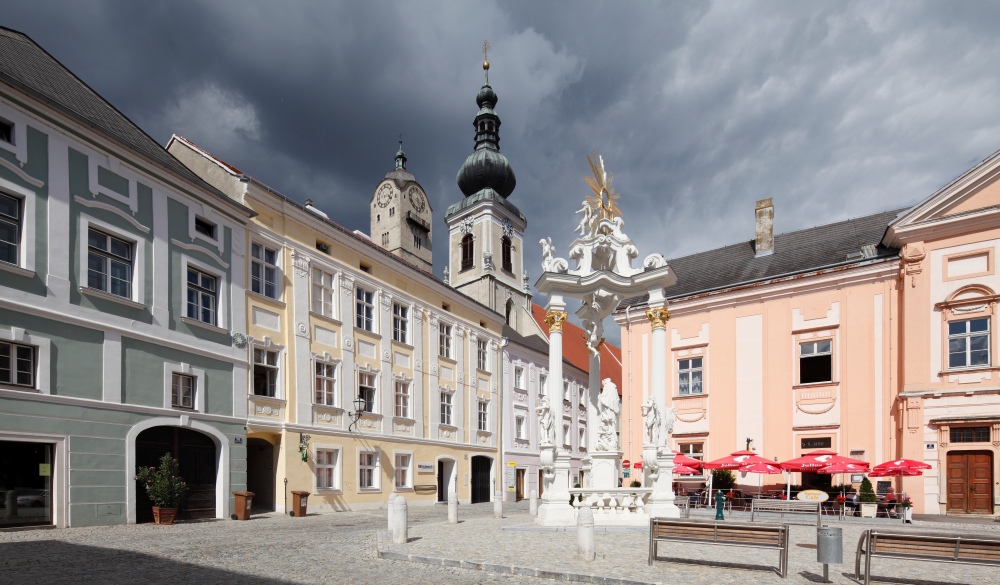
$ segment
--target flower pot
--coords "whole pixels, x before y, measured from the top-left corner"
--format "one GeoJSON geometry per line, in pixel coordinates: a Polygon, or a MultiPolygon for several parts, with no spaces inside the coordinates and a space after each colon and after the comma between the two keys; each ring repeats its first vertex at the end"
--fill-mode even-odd
{"type": "Polygon", "coordinates": [[[866,518],[875,518],[877,513],[877,503],[861,503],[860,506],[861,513],[861,517],[866,518]]]}
{"type": "Polygon", "coordinates": [[[900,509],[902,513],[901,515],[904,523],[912,523],[913,507],[906,507],[900,509]]]}
{"type": "Polygon", "coordinates": [[[153,506],[152,508],[155,524],[166,525],[173,525],[177,512],[177,508],[164,508],[153,506]]]}

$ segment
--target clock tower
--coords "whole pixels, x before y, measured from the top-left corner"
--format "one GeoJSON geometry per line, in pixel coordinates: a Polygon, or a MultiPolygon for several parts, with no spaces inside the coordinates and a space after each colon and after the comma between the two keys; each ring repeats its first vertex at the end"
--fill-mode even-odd
{"type": "Polygon", "coordinates": [[[402,149],[401,139],[395,159],[395,169],[386,174],[376,187],[370,203],[370,232],[372,241],[398,256],[428,272],[432,272],[432,241],[431,236],[432,210],[425,192],[405,166],[407,159],[402,149]]]}
{"type": "Polygon", "coordinates": [[[535,325],[530,314],[530,291],[523,262],[523,238],[527,223],[525,216],[509,198],[516,185],[515,175],[508,160],[499,150],[499,129],[501,122],[495,111],[497,96],[488,81],[489,62],[485,60],[486,81],[476,96],[478,112],[474,119],[475,147],[458,172],[457,183],[464,196],[462,200],[449,206],[445,214],[445,221],[448,227],[449,265],[447,277],[452,286],[506,317],[507,324],[523,335],[535,325]]]}

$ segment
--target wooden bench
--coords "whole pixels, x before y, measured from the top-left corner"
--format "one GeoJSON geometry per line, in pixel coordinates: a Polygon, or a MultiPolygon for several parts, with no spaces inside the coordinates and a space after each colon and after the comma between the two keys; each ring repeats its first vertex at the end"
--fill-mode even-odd
{"type": "Polygon", "coordinates": [[[784,514],[806,514],[816,516],[816,526],[821,526],[821,502],[817,501],[782,500],[760,499],[753,499],[751,506],[751,522],[754,521],[756,515],[760,513],[780,513],[784,518],[784,514]]]}
{"type": "Polygon", "coordinates": [[[707,520],[677,520],[662,518],[650,518],[649,565],[653,565],[656,559],[659,542],[683,542],[697,544],[714,544],[718,545],[776,549],[780,551],[778,571],[781,577],[785,578],[787,574],[789,539],[789,530],[787,525],[779,524],[758,524],[727,522],[718,522],[707,520]]]}
{"type": "Polygon", "coordinates": [[[864,585],[869,585],[871,561],[872,557],[952,563],[986,565],[1000,565],[1000,537],[972,535],[896,532],[885,531],[880,529],[869,529],[862,534],[859,540],[856,555],[855,578],[860,579],[860,568],[862,555],[865,561],[864,576],[864,585]]]}

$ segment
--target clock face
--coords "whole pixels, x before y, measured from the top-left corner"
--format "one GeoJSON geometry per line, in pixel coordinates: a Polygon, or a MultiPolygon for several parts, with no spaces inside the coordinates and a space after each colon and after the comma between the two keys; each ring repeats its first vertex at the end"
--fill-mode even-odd
{"type": "Polygon", "coordinates": [[[376,195],[375,201],[378,206],[383,208],[389,205],[393,196],[392,187],[388,184],[383,184],[379,189],[376,195]]]}
{"type": "Polygon", "coordinates": [[[415,187],[409,190],[409,197],[410,201],[414,208],[418,213],[422,213],[425,209],[426,205],[424,198],[415,187]]]}

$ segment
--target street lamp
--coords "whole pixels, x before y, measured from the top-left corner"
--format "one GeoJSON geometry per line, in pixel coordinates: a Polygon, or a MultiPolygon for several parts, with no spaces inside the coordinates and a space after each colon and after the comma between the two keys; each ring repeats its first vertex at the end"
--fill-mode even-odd
{"type": "Polygon", "coordinates": [[[367,401],[363,396],[359,395],[354,401],[354,411],[348,412],[349,416],[352,421],[351,425],[349,427],[349,433],[355,426],[356,428],[358,422],[367,410],[367,401]]]}

